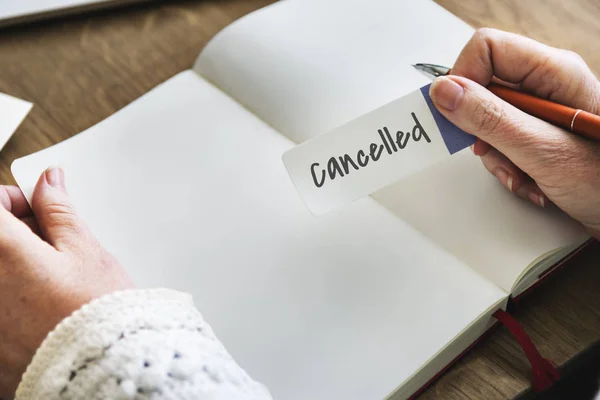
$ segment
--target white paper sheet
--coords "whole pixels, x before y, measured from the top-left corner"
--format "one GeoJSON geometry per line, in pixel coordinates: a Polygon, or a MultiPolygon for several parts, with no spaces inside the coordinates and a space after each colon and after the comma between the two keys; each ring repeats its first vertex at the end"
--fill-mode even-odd
{"type": "Polygon", "coordinates": [[[465,133],[445,119],[430,102],[428,85],[385,105],[339,127],[300,144],[283,154],[283,161],[293,182],[304,201],[312,212],[319,215],[359,199],[448,158],[454,153],[464,149],[475,142],[475,138],[465,133]]]}
{"type": "Polygon", "coordinates": [[[322,134],[430,83],[428,79],[412,67],[413,63],[425,62],[452,65],[462,47],[473,33],[473,29],[431,0],[286,0],[260,10],[233,23],[218,34],[203,50],[194,67],[199,73],[235,98],[296,143],[301,143],[317,135],[322,134]]]}
{"type": "Polygon", "coordinates": [[[33,104],[23,100],[1,93],[0,94],[0,150],[1,150],[25,118],[31,109],[33,104]]]}

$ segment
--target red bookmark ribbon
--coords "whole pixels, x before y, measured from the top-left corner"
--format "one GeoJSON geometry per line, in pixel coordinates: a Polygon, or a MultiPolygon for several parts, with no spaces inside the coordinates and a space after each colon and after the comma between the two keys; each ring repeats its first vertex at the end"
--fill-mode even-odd
{"type": "Polygon", "coordinates": [[[512,334],[516,338],[527,357],[532,367],[532,381],[533,387],[536,392],[541,392],[551,387],[554,383],[560,379],[560,374],[556,367],[548,360],[541,355],[528,335],[520,324],[516,321],[512,315],[505,311],[500,309],[492,315],[505,326],[512,334]]]}

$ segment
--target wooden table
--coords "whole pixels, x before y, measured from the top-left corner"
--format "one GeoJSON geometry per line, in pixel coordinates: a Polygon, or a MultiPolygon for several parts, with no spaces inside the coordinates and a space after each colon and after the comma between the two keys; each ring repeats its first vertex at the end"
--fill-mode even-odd
{"type": "MultiPolygon", "coordinates": [[[[8,166],[14,159],[68,138],[107,117],[169,77],[190,67],[203,46],[215,33],[235,19],[268,3],[272,0],[174,1],[133,6],[0,30],[0,91],[31,101],[36,104],[30,115],[0,154],[0,183],[13,183],[8,166]]],[[[569,266],[523,302],[516,315],[543,355],[562,365],[600,339],[600,269],[597,264],[600,246],[593,246],[571,262],[569,266]]],[[[475,27],[488,26],[525,34],[549,44],[578,51],[596,73],[600,73],[600,4],[595,0],[500,0],[438,0],[439,3],[475,27]]],[[[469,398],[501,399],[513,398],[530,389],[529,365],[517,343],[505,329],[499,329],[476,347],[423,394],[422,398],[464,399],[469,398]]]]}

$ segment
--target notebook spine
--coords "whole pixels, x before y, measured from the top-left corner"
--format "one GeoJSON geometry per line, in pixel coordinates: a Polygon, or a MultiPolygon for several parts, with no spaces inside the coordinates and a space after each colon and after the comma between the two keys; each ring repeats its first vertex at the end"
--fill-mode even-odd
{"type": "Polygon", "coordinates": [[[500,323],[506,327],[517,340],[528,359],[532,369],[532,383],[533,389],[537,392],[543,391],[551,387],[554,383],[560,379],[560,375],[558,369],[554,366],[552,362],[544,358],[539,352],[530,338],[522,327],[511,314],[499,308],[493,315],[500,323]]]}

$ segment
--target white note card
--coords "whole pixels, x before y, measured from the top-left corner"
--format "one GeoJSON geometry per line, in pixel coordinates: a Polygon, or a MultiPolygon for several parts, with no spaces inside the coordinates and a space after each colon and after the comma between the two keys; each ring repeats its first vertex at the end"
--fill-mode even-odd
{"type": "Polygon", "coordinates": [[[1,93],[0,94],[0,151],[22,122],[32,108],[33,104],[23,100],[1,93]]]}
{"type": "Polygon", "coordinates": [[[434,106],[429,96],[429,84],[420,89],[349,122],[329,132],[302,143],[283,154],[283,162],[300,196],[313,214],[321,215],[372,193],[436,163],[469,146],[475,142],[475,137],[464,132],[444,118],[434,106]]]}

